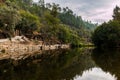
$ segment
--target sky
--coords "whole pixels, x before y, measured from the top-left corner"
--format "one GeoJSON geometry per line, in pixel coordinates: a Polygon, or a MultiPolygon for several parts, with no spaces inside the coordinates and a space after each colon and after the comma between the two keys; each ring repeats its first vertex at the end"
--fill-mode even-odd
{"type": "MultiPolygon", "coordinates": [[[[87,20],[97,23],[101,23],[109,21],[111,18],[112,20],[113,9],[114,9],[116,5],[120,6],[120,0],[45,0],[46,3],[55,3],[60,4],[61,7],[68,7],[73,10],[73,12],[79,16],[83,16],[81,17],[85,20],[87,20]]],[[[36,1],[38,0],[34,0],[36,1]]]]}

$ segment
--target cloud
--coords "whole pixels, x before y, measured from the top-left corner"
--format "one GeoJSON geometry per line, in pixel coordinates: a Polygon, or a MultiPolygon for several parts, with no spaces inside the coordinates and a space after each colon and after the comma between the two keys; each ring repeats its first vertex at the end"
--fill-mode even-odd
{"type": "Polygon", "coordinates": [[[67,6],[71,9],[78,15],[83,17],[83,19],[88,20],[90,20],[94,22],[103,23],[104,21],[108,21],[108,20],[112,19],[113,10],[116,5],[120,5],[120,0],[45,0],[46,3],[54,3],[52,2],[59,4],[60,4],[61,7],[65,7],[67,6]]]}
{"type": "Polygon", "coordinates": [[[82,76],[76,76],[74,80],[116,80],[118,79],[114,76],[116,75],[112,75],[109,73],[104,72],[102,69],[98,68],[92,68],[91,70],[85,71],[83,72],[82,76]]]}

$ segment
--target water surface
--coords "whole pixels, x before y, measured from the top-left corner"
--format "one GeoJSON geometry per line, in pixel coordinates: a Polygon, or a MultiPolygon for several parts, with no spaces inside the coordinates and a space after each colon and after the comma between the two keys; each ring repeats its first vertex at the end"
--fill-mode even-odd
{"type": "Polygon", "coordinates": [[[41,55],[36,54],[35,56],[30,57],[25,60],[18,61],[8,60],[4,60],[0,61],[0,80],[120,80],[120,51],[118,50],[106,50],[104,51],[100,50],[96,50],[84,48],[80,48],[78,49],[65,50],[47,51],[43,51],[43,54],[41,55]]]}

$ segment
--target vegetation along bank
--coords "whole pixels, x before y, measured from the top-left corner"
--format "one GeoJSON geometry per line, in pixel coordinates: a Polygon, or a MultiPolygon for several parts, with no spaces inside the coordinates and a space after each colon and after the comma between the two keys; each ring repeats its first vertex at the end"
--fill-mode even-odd
{"type": "MultiPolygon", "coordinates": [[[[52,3],[45,3],[45,1],[43,0],[39,0],[37,3],[32,0],[0,0],[0,46],[1,54],[0,55],[4,55],[2,53],[4,53],[8,55],[8,57],[10,53],[6,53],[13,51],[12,53],[18,50],[18,51],[23,50],[27,51],[30,50],[31,47],[34,46],[34,48],[31,48],[35,51],[41,49],[47,48],[52,49],[63,48],[67,48],[71,46],[74,47],[79,47],[83,45],[91,45],[91,34],[97,26],[99,24],[94,24],[90,22],[92,21],[87,21],[83,20],[81,16],[76,15],[72,10],[67,7],[62,8],[59,4],[52,3]]],[[[15,54],[12,54],[11,57],[15,54]]],[[[17,51],[17,55],[19,54],[17,51]]],[[[20,52],[23,53],[25,52],[20,52]]]]}

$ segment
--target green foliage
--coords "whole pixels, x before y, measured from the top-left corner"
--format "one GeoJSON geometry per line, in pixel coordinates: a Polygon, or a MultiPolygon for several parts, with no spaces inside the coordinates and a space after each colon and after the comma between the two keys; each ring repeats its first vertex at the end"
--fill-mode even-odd
{"type": "Polygon", "coordinates": [[[14,33],[15,25],[19,22],[21,18],[19,14],[19,11],[15,8],[11,6],[2,5],[1,7],[0,5],[0,26],[1,24],[0,28],[1,30],[6,31],[7,31],[9,34],[14,35],[14,33]]]}
{"type": "Polygon", "coordinates": [[[120,45],[120,9],[117,5],[113,12],[113,20],[108,22],[109,23],[104,23],[98,27],[95,31],[92,36],[92,40],[94,44],[98,47],[119,47],[120,45]]]}
{"type": "Polygon", "coordinates": [[[120,21],[120,9],[117,5],[113,12],[113,16],[114,20],[116,20],[120,21]]]}
{"type": "Polygon", "coordinates": [[[23,35],[24,34],[29,34],[27,33],[32,34],[34,33],[32,32],[39,30],[41,25],[40,26],[40,21],[38,16],[34,15],[29,12],[22,10],[20,11],[19,11],[22,18],[21,17],[22,20],[16,25],[16,29],[21,31],[23,35]]]}
{"type": "Polygon", "coordinates": [[[9,35],[15,36],[16,35],[30,35],[32,39],[37,34],[40,39],[38,40],[42,40],[47,43],[69,43],[73,45],[79,45],[82,39],[86,42],[88,40],[84,40],[90,38],[89,35],[89,33],[93,30],[94,30],[95,25],[90,22],[86,21],[83,21],[81,17],[79,16],[74,15],[73,11],[71,10],[67,7],[62,9],[61,11],[61,7],[59,7],[59,5],[54,3],[52,4],[49,3],[45,4],[44,0],[39,0],[38,3],[34,3],[33,0],[6,0],[5,2],[0,4],[0,27],[1,33],[4,32],[5,32],[9,35]]]}
{"type": "Polygon", "coordinates": [[[73,44],[76,43],[77,45],[80,41],[79,42],[80,39],[78,35],[77,34],[73,34],[75,33],[69,28],[67,27],[69,26],[64,25],[60,25],[59,29],[60,29],[58,32],[58,38],[61,40],[63,41],[61,42],[73,44]]]}
{"type": "Polygon", "coordinates": [[[107,23],[105,23],[101,25],[97,28],[93,34],[92,39],[94,44],[99,47],[104,47],[102,46],[107,47],[117,47],[118,46],[120,42],[119,43],[120,39],[120,25],[118,21],[110,21],[107,23]]]}
{"type": "Polygon", "coordinates": [[[44,40],[51,39],[53,40],[51,41],[54,41],[54,43],[57,43],[56,40],[59,41],[61,42],[59,43],[68,43],[72,45],[75,44],[73,45],[78,45],[80,42],[80,38],[77,33],[76,35],[74,32],[74,31],[69,28],[69,26],[61,24],[59,24],[54,26],[50,26],[48,27],[49,26],[44,27],[42,27],[40,32],[43,33],[44,31],[44,37],[45,35],[44,40]],[[47,27],[47,29],[45,28],[47,27]],[[55,38],[53,39],[51,38],[55,38]]]}
{"type": "Polygon", "coordinates": [[[59,19],[60,19],[62,23],[66,24],[72,27],[78,28],[82,28],[82,27],[89,30],[94,30],[96,28],[97,24],[92,24],[92,23],[88,21],[84,21],[81,16],[77,16],[73,14],[73,11],[68,8],[63,8],[63,12],[59,14],[59,19]]]}
{"type": "Polygon", "coordinates": [[[94,24],[88,21],[84,21],[81,16],[78,16],[74,15],[72,10],[71,10],[67,7],[65,8],[63,8],[63,12],[59,13],[59,16],[58,16],[62,23],[65,24],[69,25],[71,29],[75,31],[78,35],[81,39],[82,38],[87,39],[84,41],[90,41],[91,34],[92,30],[93,32],[94,30],[97,26],[97,24],[94,24]]]}
{"type": "Polygon", "coordinates": [[[74,14],[73,16],[73,12],[70,10],[66,11],[65,9],[65,12],[59,14],[59,17],[61,21],[65,24],[75,27],[79,27],[82,26],[83,22],[82,23],[82,18],[77,16],[77,18],[74,14]]]}
{"type": "Polygon", "coordinates": [[[59,23],[60,21],[60,20],[52,15],[48,12],[46,12],[45,15],[45,20],[47,23],[47,24],[51,25],[55,25],[59,23]]]}
{"type": "Polygon", "coordinates": [[[59,5],[54,3],[53,3],[52,7],[51,14],[53,17],[57,17],[59,8],[59,5]]]}
{"type": "Polygon", "coordinates": [[[70,35],[71,37],[70,29],[63,25],[62,24],[58,33],[58,38],[64,42],[65,43],[66,43],[70,42],[70,35]]]}

